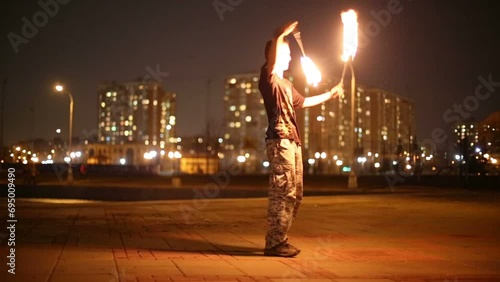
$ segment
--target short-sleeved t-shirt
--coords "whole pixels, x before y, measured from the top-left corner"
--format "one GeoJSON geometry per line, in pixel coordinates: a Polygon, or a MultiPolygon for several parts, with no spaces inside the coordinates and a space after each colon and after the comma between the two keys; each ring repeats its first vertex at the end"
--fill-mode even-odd
{"type": "Polygon", "coordinates": [[[267,64],[264,64],[261,70],[259,85],[259,89],[262,95],[267,113],[269,125],[266,134],[266,140],[271,139],[287,139],[295,141],[299,146],[301,143],[296,118],[295,108],[302,108],[305,99],[293,86],[289,80],[282,78],[275,74],[269,74],[267,68],[267,64]]]}

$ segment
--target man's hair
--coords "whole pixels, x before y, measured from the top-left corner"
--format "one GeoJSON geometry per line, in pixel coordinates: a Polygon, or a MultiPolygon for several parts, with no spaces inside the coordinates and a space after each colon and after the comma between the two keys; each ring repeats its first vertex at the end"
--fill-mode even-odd
{"type": "MultiPolygon", "coordinates": [[[[265,56],[266,62],[268,62],[270,49],[272,44],[272,40],[268,40],[270,41],[267,41],[265,48],[265,56]]],[[[289,42],[287,38],[283,38],[283,44],[285,44],[289,45],[289,42]]]]}

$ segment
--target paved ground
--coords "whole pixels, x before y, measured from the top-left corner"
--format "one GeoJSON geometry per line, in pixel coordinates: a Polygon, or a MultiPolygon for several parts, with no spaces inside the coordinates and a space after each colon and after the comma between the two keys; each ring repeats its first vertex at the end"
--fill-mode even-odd
{"type": "MultiPolygon", "coordinates": [[[[200,196],[193,200],[141,202],[96,202],[76,200],[16,199],[16,224],[15,275],[7,273],[7,257],[9,253],[5,243],[5,227],[0,230],[0,271],[0,281],[102,282],[123,281],[268,281],[407,282],[427,282],[500,281],[500,193],[419,188],[405,193],[340,195],[324,197],[306,197],[299,216],[290,233],[291,241],[303,249],[298,257],[289,259],[264,257],[262,253],[266,214],[266,199],[210,199],[200,196]]],[[[2,205],[6,206],[7,199],[1,197],[2,205]]],[[[1,223],[7,225],[5,217],[1,223]]]]}

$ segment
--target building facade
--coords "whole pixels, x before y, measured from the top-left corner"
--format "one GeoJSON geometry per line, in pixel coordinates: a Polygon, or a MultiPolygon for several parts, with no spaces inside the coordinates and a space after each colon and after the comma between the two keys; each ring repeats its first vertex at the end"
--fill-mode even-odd
{"type": "Polygon", "coordinates": [[[99,101],[98,120],[98,139],[100,143],[111,144],[137,143],[147,145],[159,146],[163,149],[175,143],[175,127],[176,129],[175,100],[176,94],[165,91],[159,83],[148,81],[139,81],[135,82],[115,83],[107,83],[99,85],[98,96],[99,101]]]}
{"type": "MultiPolygon", "coordinates": [[[[309,173],[330,174],[347,173],[354,164],[358,171],[369,173],[393,169],[394,163],[414,164],[420,157],[420,150],[416,144],[416,123],[414,102],[404,97],[381,89],[358,86],[352,102],[350,88],[345,89],[345,96],[329,100],[315,107],[296,110],[303,151],[304,170],[309,173]],[[351,109],[354,105],[354,127],[351,126],[351,109]]],[[[268,123],[264,105],[258,86],[259,73],[232,75],[226,79],[224,100],[225,106],[225,127],[224,144],[225,156],[245,167],[248,173],[265,173],[267,168],[264,138],[268,123]]],[[[299,83],[295,84],[293,77],[286,77],[295,85],[294,87],[306,97],[323,93],[335,85],[327,81],[315,88],[301,87],[299,83]]]]}
{"type": "Polygon", "coordinates": [[[239,74],[228,77],[225,81],[224,106],[225,111],[224,120],[224,136],[222,146],[224,153],[224,163],[231,163],[240,165],[244,173],[262,173],[264,169],[263,162],[267,159],[265,149],[265,135],[268,123],[263,99],[258,88],[259,78],[259,73],[248,73],[244,74],[239,74]]]}
{"type": "Polygon", "coordinates": [[[98,144],[89,144],[87,150],[89,154],[89,162],[97,164],[127,164],[140,165],[157,163],[164,170],[173,170],[172,158],[167,157],[177,150],[178,139],[176,135],[176,94],[165,91],[161,85],[154,81],[138,81],[119,83],[114,82],[100,84],[98,90],[98,144]]]}

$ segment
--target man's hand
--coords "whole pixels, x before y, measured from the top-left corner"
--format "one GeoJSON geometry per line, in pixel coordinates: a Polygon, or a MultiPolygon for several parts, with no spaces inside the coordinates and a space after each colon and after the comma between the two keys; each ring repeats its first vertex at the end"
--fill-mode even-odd
{"type": "Polygon", "coordinates": [[[288,35],[293,32],[296,28],[298,24],[298,21],[293,21],[295,22],[289,22],[285,24],[281,27],[276,30],[275,35],[276,37],[283,36],[283,37],[288,35]]]}
{"type": "Polygon", "coordinates": [[[344,93],[343,88],[343,84],[339,83],[339,84],[335,86],[330,90],[331,96],[332,98],[336,96],[342,96],[343,98],[344,93]]]}

